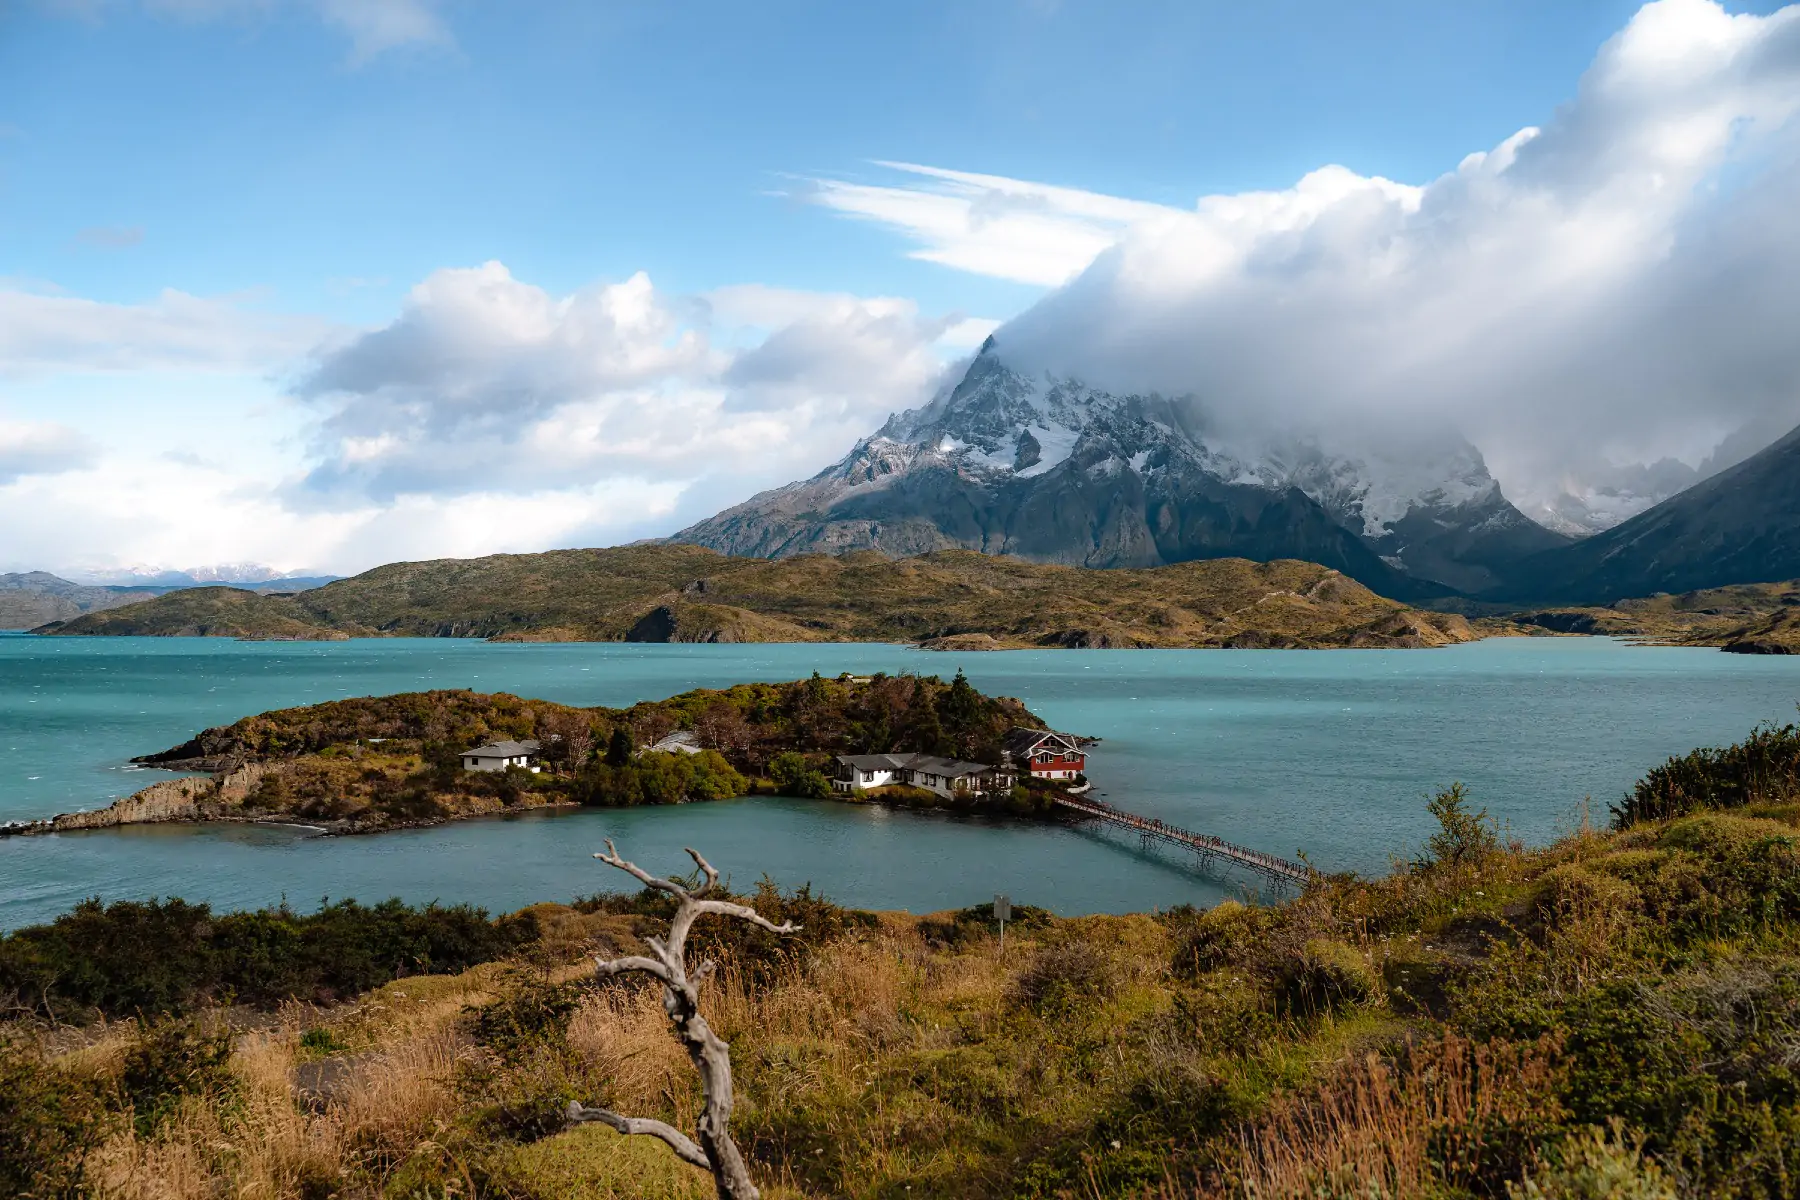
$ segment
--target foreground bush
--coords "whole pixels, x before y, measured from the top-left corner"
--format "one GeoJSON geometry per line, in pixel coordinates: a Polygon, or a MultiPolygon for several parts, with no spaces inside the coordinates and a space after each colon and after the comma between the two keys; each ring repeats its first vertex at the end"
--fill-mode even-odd
{"type": "Polygon", "coordinates": [[[288,999],[323,1001],[352,996],[401,975],[458,971],[517,951],[535,935],[530,922],[489,920],[482,910],[466,906],[409,906],[396,899],[368,907],[351,900],[325,905],[309,916],[284,908],[214,915],[208,905],[172,899],[106,904],[90,899],[48,925],[27,927],[0,938],[0,996],[11,996],[15,1005],[53,1018],[177,1014],[209,1002],[234,1001],[268,1008],[288,999]]]}
{"type": "Polygon", "coordinates": [[[51,1065],[37,1049],[13,1037],[0,1035],[0,1195],[28,1200],[72,1200],[81,1195],[87,1158],[102,1140],[104,1110],[95,1091],[51,1065]]]}
{"type": "Polygon", "coordinates": [[[1622,829],[1642,821],[1664,820],[1704,810],[1733,809],[1760,803],[1781,803],[1800,798],[1800,725],[1761,726],[1743,741],[1724,748],[1701,748],[1679,757],[1673,757],[1647,774],[1621,802],[1611,808],[1615,826],[1622,829]]]}

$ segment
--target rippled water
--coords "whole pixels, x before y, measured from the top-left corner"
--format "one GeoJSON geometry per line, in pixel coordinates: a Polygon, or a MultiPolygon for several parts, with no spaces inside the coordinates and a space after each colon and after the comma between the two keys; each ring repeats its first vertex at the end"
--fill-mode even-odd
{"type": "MultiPolygon", "coordinates": [[[[1521,838],[1544,841],[1574,820],[1584,796],[1594,796],[1596,817],[1643,771],[1671,753],[1738,738],[1759,720],[1788,720],[1800,695],[1800,659],[1746,657],[1694,649],[1636,648],[1601,639],[1500,639],[1435,651],[1066,651],[936,654],[883,645],[695,646],[494,644],[436,639],[249,644],[217,639],[50,639],[0,636],[0,821],[100,806],[165,775],[128,769],[127,760],[251,712],[348,696],[463,685],[579,704],[623,704],[705,685],[876,670],[952,674],[960,665],[983,691],[1018,695],[1056,727],[1104,738],[1089,760],[1095,786],[1115,804],[1279,854],[1303,850],[1322,868],[1378,870],[1426,836],[1425,793],[1458,778],[1521,838]]],[[[359,838],[323,838],[274,827],[148,828],[0,841],[0,928],[47,918],[81,899],[181,895],[231,907],[335,897],[465,900],[500,909],[617,886],[589,856],[607,836],[648,866],[680,867],[680,846],[695,844],[744,884],[766,872],[785,885],[810,880],[847,903],[922,911],[976,902],[998,891],[1064,912],[1117,911],[1211,901],[1243,881],[1204,877],[1176,855],[1142,851],[1134,840],[1081,829],[915,814],[797,799],[748,799],[668,808],[526,815],[359,838]]]]}

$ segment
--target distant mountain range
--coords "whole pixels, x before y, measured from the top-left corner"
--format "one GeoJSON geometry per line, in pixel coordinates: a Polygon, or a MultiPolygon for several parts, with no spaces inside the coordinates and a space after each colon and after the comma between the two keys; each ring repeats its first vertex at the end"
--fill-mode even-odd
{"type": "Polygon", "coordinates": [[[868,548],[899,556],[953,547],[1091,567],[1136,567],[1229,556],[1303,559],[1339,569],[1383,595],[1413,600],[1492,589],[1519,560],[1568,544],[1571,538],[1531,521],[1504,497],[1475,447],[1451,432],[1410,430],[1328,439],[1305,431],[1249,433],[1222,423],[1193,401],[1103,391],[1073,380],[1023,374],[1006,365],[990,339],[958,382],[921,409],[898,415],[814,478],[765,492],[671,538],[739,555],[774,556],[868,548]]]}
{"type": "Polygon", "coordinates": [[[1498,602],[1604,604],[1620,598],[1800,577],[1800,430],[1710,478],[1676,461],[1614,471],[1590,489],[1563,497],[1532,520],[1507,500],[1474,446],[1449,431],[1388,430],[1251,432],[1222,420],[1196,400],[1106,392],[1073,380],[1029,376],[1007,365],[991,338],[958,381],[923,408],[900,414],[816,477],[764,492],[671,538],[741,555],[768,556],[869,549],[900,556],[953,547],[1094,567],[1142,566],[1227,556],[1304,559],[1336,568],[1383,595],[1418,603],[1470,596],[1498,602]]]}
{"type": "Polygon", "coordinates": [[[1622,598],[1666,592],[1679,593],[1734,584],[1773,582],[1800,577],[1800,428],[1765,449],[1620,524],[1585,539],[1517,562],[1503,584],[1491,591],[1497,599],[1606,605],[1622,598]]]}
{"type": "MultiPolygon", "coordinates": [[[[67,621],[88,613],[99,612],[150,600],[173,591],[209,585],[184,576],[185,582],[167,580],[154,584],[80,584],[43,571],[0,574],[0,629],[30,629],[53,622],[67,621]]],[[[337,576],[279,578],[231,586],[260,593],[302,591],[334,580],[337,576]]]]}

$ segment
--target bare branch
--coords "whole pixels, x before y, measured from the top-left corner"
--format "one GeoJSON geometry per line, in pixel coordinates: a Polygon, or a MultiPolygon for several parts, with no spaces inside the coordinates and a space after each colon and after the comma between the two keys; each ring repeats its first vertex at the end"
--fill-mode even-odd
{"type": "Polygon", "coordinates": [[[606,841],[607,853],[595,853],[593,857],[624,871],[636,878],[647,887],[668,892],[680,898],[688,896],[687,890],[670,880],[652,876],[633,863],[619,857],[610,838],[606,841]]]}
{"type": "Polygon", "coordinates": [[[607,1125],[624,1135],[643,1135],[657,1137],[669,1145],[682,1160],[710,1172],[712,1165],[703,1150],[682,1132],[659,1120],[626,1117],[605,1109],[584,1106],[572,1101],[565,1113],[569,1123],[599,1123],[607,1125]]]}
{"type": "Polygon", "coordinates": [[[632,972],[640,972],[652,975],[669,987],[674,983],[668,967],[663,963],[656,960],[640,956],[630,956],[612,960],[596,960],[596,971],[598,975],[610,977],[632,972]]]}
{"type": "Polygon", "coordinates": [[[772,933],[784,934],[798,932],[802,926],[787,922],[777,925],[762,916],[750,907],[725,901],[706,900],[693,902],[697,915],[718,915],[735,917],[749,922],[772,933]]]}
{"type": "Polygon", "coordinates": [[[703,961],[690,976],[685,961],[685,942],[695,919],[704,914],[740,919],[779,935],[798,930],[792,922],[774,923],[747,906],[724,900],[703,900],[697,896],[718,886],[719,874],[705,858],[690,847],[687,851],[705,877],[705,884],[690,890],[671,880],[656,878],[619,856],[610,839],[605,853],[595,857],[634,876],[649,887],[668,892],[678,900],[665,938],[644,938],[655,957],[631,956],[596,962],[596,978],[607,978],[630,972],[648,973],[663,983],[663,1006],[700,1077],[705,1103],[697,1122],[698,1144],[664,1122],[626,1117],[573,1103],[567,1111],[570,1122],[599,1121],[627,1134],[646,1134],[660,1137],[686,1161],[710,1169],[721,1200],[758,1200],[759,1192],[729,1131],[733,1094],[729,1047],[710,1027],[699,1008],[698,985],[714,973],[715,963],[703,961]]]}
{"type": "Polygon", "coordinates": [[[705,876],[706,880],[705,884],[696,891],[696,895],[703,894],[718,886],[719,874],[715,868],[696,850],[691,847],[684,847],[686,853],[688,853],[705,876]]]}

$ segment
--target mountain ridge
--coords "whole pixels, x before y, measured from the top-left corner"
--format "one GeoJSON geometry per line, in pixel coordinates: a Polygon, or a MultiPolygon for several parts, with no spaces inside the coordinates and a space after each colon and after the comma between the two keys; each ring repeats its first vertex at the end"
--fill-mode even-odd
{"type": "Polygon", "coordinates": [[[1496,600],[1606,604],[1628,597],[1687,592],[1736,584],[1770,583],[1800,577],[1800,427],[1765,448],[1610,529],[1586,539],[1521,560],[1503,584],[1488,593],[1496,600]]]}
{"type": "Polygon", "coordinates": [[[727,556],[695,545],[661,545],[393,564],[303,594],[262,596],[229,588],[189,589],[111,613],[97,613],[43,627],[39,632],[63,635],[195,635],[286,638],[365,636],[473,636],[511,640],[704,641],[889,641],[959,648],[1432,646],[1470,640],[1476,635],[1461,616],[1422,612],[1376,594],[1340,572],[1308,562],[1223,559],[1141,569],[1089,570],[955,550],[896,560],[871,551],[765,559],[727,556]]]}
{"type": "Polygon", "coordinates": [[[1507,501],[1474,446],[1447,431],[1404,431],[1389,446],[1364,434],[1360,447],[1333,453],[1319,436],[1231,429],[1192,399],[1106,392],[1072,379],[1030,378],[1004,363],[990,338],[958,381],[918,409],[895,415],[841,459],[811,478],[769,490],[679,532],[670,539],[758,557],[867,548],[904,556],[953,547],[1088,567],[1145,567],[1215,557],[1297,558],[1337,568],[1385,596],[1422,600],[1494,586],[1507,564],[1570,540],[1533,522],[1507,501]]]}

